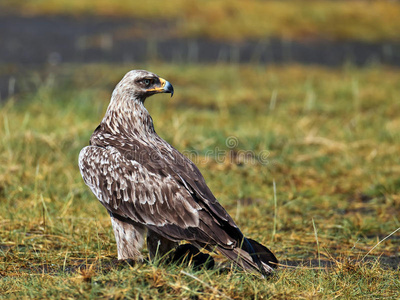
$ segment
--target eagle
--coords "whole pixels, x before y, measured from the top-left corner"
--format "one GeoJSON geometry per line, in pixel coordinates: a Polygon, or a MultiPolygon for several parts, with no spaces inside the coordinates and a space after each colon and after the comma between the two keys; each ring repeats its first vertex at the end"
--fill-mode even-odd
{"type": "Polygon", "coordinates": [[[146,240],[150,258],[165,255],[177,247],[182,240],[197,248],[211,251],[218,251],[244,270],[259,271],[263,276],[272,273],[278,262],[275,256],[269,249],[250,238],[246,238],[230,216],[213,195],[195,164],[156,134],[152,118],[144,105],[146,98],[159,93],[174,93],[173,87],[169,82],[155,74],[144,70],[133,70],[128,72],[116,86],[112,94],[110,102],[104,117],[91,136],[89,146],[84,147],[79,153],[79,166],[84,182],[107,210],[110,216],[117,247],[118,259],[140,261],[144,260],[141,252],[147,231],[146,240]]]}

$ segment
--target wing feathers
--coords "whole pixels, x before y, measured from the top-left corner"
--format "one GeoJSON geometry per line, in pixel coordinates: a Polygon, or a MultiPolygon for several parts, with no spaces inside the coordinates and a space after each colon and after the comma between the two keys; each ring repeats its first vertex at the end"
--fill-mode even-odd
{"type": "Polygon", "coordinates": [[[198,212],[201,208],[192,198],[186,189],[178,189],[172,177],[164,177],[150,172],[145,168],[135,162],[127,160],[117,151],[111,147],[105,148],[90,146],[85,148],[81,151],[80,158],[80,169],[85,182],[91,189],[101,202],[109,211],[128,217],[137,222],[147,222],[151,224],[162,226],[166,224],[174,224],[181,227],[198,226],[199,221],[198,212]],[[126,180],[126,177],[134,179],[131,181],[126,180]],[[169,203],[172,200],[174,204],[169,203]],[[119,166],[117,169],[117,162],[119,166]]]}
{"type": "Polygon", "coordinates": [[[141,155],[142,164],[134,160],[128,160],[121,152],[110,146],[106,148],[93,146],[82,149],[80,156],[80,169],[85,182],[106,208],[111,212],[144,224],[162,227],[158,232],[162,235],[166,228],[173,231],[168,232],[169,237],[180,240],[184,239],[193,240],[196,236],[203,235],[201,242],[205,244],[209,242],[218,243],[227,247],[231,247],[241,235],[233,221],[218,202],[212,203],[198,198],[198,194],[191,187],[184,178],[188,176],[183,172],[179,173],[184,175],[170,176],[177,173],[171,171],[168,176],[148,171],[160,168],[165,172],[167,167],[162,168],[161,159],[151,160],[145,164],[141,155]],[[229,234],[224,227],[229,227],[234,234],[229,234]],[[184,231],[191,226],[192,232],[184,231]],[[146,168],[149,164],[153,168],[146,168]],[[154,168],[154,164],[159,166],[154,168]],[[178,227],[173,230],[172,227],[178,227]]]}

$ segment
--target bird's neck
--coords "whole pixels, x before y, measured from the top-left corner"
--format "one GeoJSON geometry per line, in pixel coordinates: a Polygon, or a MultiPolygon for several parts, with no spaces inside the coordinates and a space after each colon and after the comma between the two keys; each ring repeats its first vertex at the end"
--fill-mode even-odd
{"type": "Polygon", "coordinates": [[[144,99],[136,99],[131,96],[128,100],[113,94],[112,98],[102,122],[107,127],[111,134],[116,135],[122,135],[133,138],[139,139],[154,134],[155,132],[152,119],[148,111],[144,106],[144,99]]]}

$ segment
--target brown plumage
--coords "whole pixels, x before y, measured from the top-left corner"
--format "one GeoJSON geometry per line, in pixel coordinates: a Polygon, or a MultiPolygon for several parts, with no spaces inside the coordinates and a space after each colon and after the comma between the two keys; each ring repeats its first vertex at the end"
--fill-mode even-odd
{"type": "Polygon", "coordinates": [[[188,159],[156,134],[151,117],[144,106],[145,98],[157,93],[173,93],[172,84],[154,74],[143,70],[135,70],[127,73],[114,90],[106,113],[102,121],[91,136],[90,145],[82,149],[79,156],[79,166],[83,179],[110,214],[117,245],[119,259],[129,259],[142,260],[140,250],[144,241],[144,235],[147,228],[147,244],[151,258],[158,254],[163,255],[175,247],[179,241],[185,240],[198,247],[204,247],[210,250],[216,249],[243,268],[256,270],[264,274],[271,273],[277,262],[274,255],[265,247],[250,239],[246,239],[232,219],[212,194],[198,168],[188,159]]]}

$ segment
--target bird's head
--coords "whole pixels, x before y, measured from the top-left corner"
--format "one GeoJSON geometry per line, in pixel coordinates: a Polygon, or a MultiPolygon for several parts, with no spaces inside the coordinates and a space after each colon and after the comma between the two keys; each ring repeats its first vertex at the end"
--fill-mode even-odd
{"type": "Polygon", "coordinates": [[[123,91],[134,97],[134,98],[143,102],[148,97],[158,93],[171,93],[171,98],[174,92],[173,86],[169,82],[155,74],[145,70],[132,70],[126,74],[117,86],[115,90],[123,91]]]}

